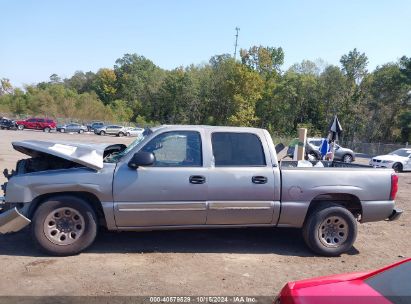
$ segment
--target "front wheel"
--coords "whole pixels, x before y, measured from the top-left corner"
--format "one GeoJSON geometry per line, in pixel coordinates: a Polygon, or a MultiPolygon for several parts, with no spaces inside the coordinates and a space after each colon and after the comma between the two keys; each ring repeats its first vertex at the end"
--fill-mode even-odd
{"type": "Polygon", "coordinates": [[[350,250],[354,243],[357,235],[357,225],[356,220],[350,211],[340,205],[329,203],[313,210],[308,216],[303,227],[303,237],[308,247],[314,252],[324,256],[337,256],[350,250]]]}
{"type": "Polygon", "coordinates": [[[124,135],[124,133],[120,132],[118,133],[118,137],[123,137],[124,135]]]}
{"type": "Polygon", "coordinates": [[[126,136],[130,137],[131,135],[129,131],[128,133],[127,131],[126,136]]]}
{"type": "Polygon", "coordinates": [[[99,135],[104,136],[105,135],[105,131],[100,131],[99,135]]]}
{"type": "Polygon", "coordinates": [[[36,244],[40,249],[49,254],[59,256],[65,256],[77,254],[93,243],[97,233],[97,221],[95,213],[88,203],[80,198],[72,196],[57,196],[42,203],[37,209],[34,214],[31,227],[32,232],[32,236],[36,244]]]}
{"type": "Polygon", "coordinates": [[[49,133],[50,132],[50,128],[48,127],[47,127],[43,129],[44,132],[49,133]]]}
{"type": "Polygon", "coordinates": [[[84,130],[81,129],[77,132],[80,134],[84,133],[84,130]]]}
{"type": "Polygon", "coordinates": [[[18,125],[17,128],[19,130],[23,130],[24,129],[24,125],[18,125]]]}
{"type": "Polygon", "coordinates": [[[403,170],[403,165],[400,163],[394,163],[392,167],[393,168],[395,172],[402,172],[403,170]]]}

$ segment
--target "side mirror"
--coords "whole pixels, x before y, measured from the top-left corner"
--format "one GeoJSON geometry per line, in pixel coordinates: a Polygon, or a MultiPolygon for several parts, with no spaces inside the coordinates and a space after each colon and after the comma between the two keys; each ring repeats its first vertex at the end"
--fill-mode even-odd
{"type": "Polygon", "coordinates": [[[140,166],[148,166],[153,165],[155,161],[155,157],[153,153],[140,151],[140,152],[135,153],[130,161],[129,160],[128,166],[133,169],[137,169],[140,166]]]}

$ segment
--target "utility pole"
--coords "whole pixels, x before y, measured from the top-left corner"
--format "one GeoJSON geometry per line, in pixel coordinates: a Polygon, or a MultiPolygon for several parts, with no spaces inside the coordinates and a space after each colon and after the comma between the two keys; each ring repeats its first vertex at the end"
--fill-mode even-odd
{"type": "Polygon", "coordinates": [[[236,36],[235,44],[234,59],[236,59],[237,50],[238,42],[239,31],[240,29],[241,28],[237,27],[235,28],[236,32],[235,38],[236,36]]]}

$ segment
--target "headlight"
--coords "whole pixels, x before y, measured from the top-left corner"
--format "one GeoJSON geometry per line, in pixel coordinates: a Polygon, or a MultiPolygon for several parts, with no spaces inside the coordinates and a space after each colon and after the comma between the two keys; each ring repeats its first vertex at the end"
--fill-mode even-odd
{"type": "Polygon", "coordinates": [[[381,162],[387,164],[388,163],[389,164],[394,162],[389,160],[388,160],[384,160],[381,162]]]}

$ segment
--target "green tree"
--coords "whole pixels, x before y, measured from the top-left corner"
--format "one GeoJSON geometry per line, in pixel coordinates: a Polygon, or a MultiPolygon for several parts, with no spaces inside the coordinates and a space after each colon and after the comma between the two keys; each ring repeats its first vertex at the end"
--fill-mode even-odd
{"type": "Polygon", "coordinates": [[[280,47],[266,47],[259,45],[261,46],[253,46],[247,50],[243,49],[240,50],[241,62],[245,65],[254,70],[262,74],[269,75],[275,73],[279,74],[281,71],[281,67],[284,62],[284,50],[280,47]]]}
{"type": "Polygon", "coordinates": [[[368,64],[368,59],[365,53],[361,53],[355,48],[347,54],[341,57],[340,62],[343,68],[344,73],[346,74],[349,79],[354,81],[358,84],[367,73],[367,69],[366,68],[368,64]]]}
{"type": "Polygon", "coordinates": [[[7,94],[9,94],[13,92],[13,87],[10,82],[10,80],[6,78],[2,78],[0,81],[0,96],[7,94]]]}
{"type": "Polygon", "coordinates": [[[117,79],[114,70],[105,68],[101,68],[96,74],[93,82],[92,87],[104,104],[108,104],[114,100],[116,96],[117,90],[116,85],[117,87],[117,79]]]}

